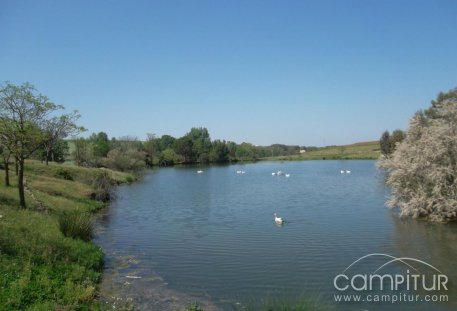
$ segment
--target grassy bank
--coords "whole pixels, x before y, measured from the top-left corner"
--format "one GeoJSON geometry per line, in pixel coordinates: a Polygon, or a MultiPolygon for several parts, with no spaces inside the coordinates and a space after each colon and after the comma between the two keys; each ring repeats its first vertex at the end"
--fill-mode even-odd
{"type": "Polygon", "coordinates": [[[304,153],[289,156],[269,157],[263,158],[260,160],[283,160],[281,161],[290,160],[324,160],[347,159],[378,159],[380,155],[380,149],[378,141],[372,141],[368,142],[362,142],[349,145],[337,146],[333,146],[323,147],[316,150],[308,151],[304,153]]]}
{"type": "MultiPolygon", "coordinates": [[[[103,182],[120,183],[132,180],[132,175],[107,170],[83,168],[69,165],[50,164],[46,166],[36,161],[29,161],[26,166],[27,198],[28,210],[19,209],[17,186],[5,187],[3,183],[4,171],[0,173],[1,182],[0,193],[0,310],[80,310],[97,309],[96,296],[98,283],[103,267],[103,254],[100,248],[90,241],[90,215],[105,205],[98,199],[102,198],[103,182]]],[[[14,172],[11,172],[11,185],[16,183],[14,172]]]]}

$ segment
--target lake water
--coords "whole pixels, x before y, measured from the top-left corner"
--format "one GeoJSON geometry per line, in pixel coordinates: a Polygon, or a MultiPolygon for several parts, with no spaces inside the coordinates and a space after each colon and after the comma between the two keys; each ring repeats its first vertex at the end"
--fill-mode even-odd
{"type": "MultiPolygon", "coordinates": [[[[454,268],[457,257],[457,226],[450,224],[431,224],[421,221],[402,220],[384,206],[389,191],[384,185],[382,172],[378,171],[374,161],[303,161],[299,162],[264,162],[252,164],[202,167],[176,167],[156,169],[146,174],[142,181],[129,185],[120,186],[117,190],[117,198],[97,221],[96,241],[106,252],[106,268],[102,288],[102,298],[108,303],[121,304],[128,300],[145,310],[171,310],[194,301],[200,301],[207,310],[229,310],[255,304],[262,299],[273,297],[295,302],[299,297],[319,297],[320,301],[329,302],[335,310],[456,310],[457,273],[454,268]],[[340,293],[334,288],[333,279],[355,260],[370,253],[381,253],[399,257],[413,257],[431,264],[449,277],[449,303],[334,303],[334,295],[340,293]],[[284,226],[275,225],[273,218],[274,211],[285,219],[284,226]],[[292,174],[288,177],[271,175],[278,170],[292,174]],[[351,170],[352,174],[340,174],[341,169],[351,170]],[[237,174],[236,170],[244,170],[246,174],[237,174]],[[198,169],[204,170],[203,174],[196,174],[198,169]]],[[[372,264],[379,266],[388,260],[375,255],[351,269],[358,273],[372,264]]],[[[394,272],[405,266],[394,264],[384,268],[383,273],[394,272]]]]}

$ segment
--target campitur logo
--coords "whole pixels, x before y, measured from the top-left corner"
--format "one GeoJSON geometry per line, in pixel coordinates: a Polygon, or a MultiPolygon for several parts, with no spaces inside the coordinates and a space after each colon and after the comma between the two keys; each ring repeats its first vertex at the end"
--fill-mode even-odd
{"type": "Polygon", "coordinates": [[[446,292],[448,289],[448,276],[432,265],[422,260],[409,257],[397,257],[386,254],[378,253],[372,253],[359,258],[353,262],[341,273],[335,276],[333,282],[334,287],[339,293],[334,295],[335,302],[387,302],[391,303],[406,302],[444,302],[448,301],[448,296],[446,292]],[[396,273],[386,273],[387,267],[392,265],[398,263],[393,267],[389,267],[396,273]],[[364,269],[364,273],[359,272],[364,269]]]}

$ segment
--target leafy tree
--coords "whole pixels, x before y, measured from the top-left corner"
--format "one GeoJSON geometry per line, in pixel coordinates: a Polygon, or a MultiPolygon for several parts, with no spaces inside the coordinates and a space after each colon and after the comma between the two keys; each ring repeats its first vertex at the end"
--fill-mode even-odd
{"type": "Polygon", "coordinates": [[[395,151],[397,144],[403,141],[405,137],[405,132],[399,129],[395,129],[391,134],[386,130],[382,135],[380,139],[380,146],[381,154],[384,156],[389,156],[395,151]]]}
{"type": "Polygon", "coordinates": [[[120,148],[116,148],[109,151],[108,155],[105,161],[106,166],[115,170],[124,171],[138,171],[142,170],[145,166],[145,156],[144,152],[131,148],[124,150],[120,148]]]}
{"type": "Polygon", "coordinates": [[[62,163],[66,161],[66,158],[69,153],[69,146],[67,141],[62,139],[60,139],[55,142],[50,152],[43,151],[41,155],[41,159],[48,157],[48,160],[59,163],[62,163]]]}
{"type": "Polygon", "coordinates": [[[227,146],[225,141],[216,140],[212,143],[212,147],[209,160],[212,162],[225,162],[229,161],[229,150],[227,146]]]}
{"type": "Polygon", "coordinates": [[[163,135],[160,139],[160,150],[165,150],[169,148],[173,148],[174,144],[176,140],[177,139],[169,135],[163,135]]]}
{"type": "Polygon", "coordinates": [[[175,141],[173,150],[184,158],[184,162],[190,162],[194,161],[195,154],[194,153],[193,143],[192,139],[188,136],[185,136],[180,138],[175,141]]]}
{"type": "Polygon", "coordinates": [[[236,149],[236,158],[242,160],[254,160],[258,157],[256,157],[256,153],[255,146],[249,143],[243,143],[239,145],[238,145],[236,149]]]}
{"type": "Polygon", "coordinates": [[[0,144],[0,153],[3,164],[4,172],[4,180],[5,186],[10,186],[9,171],[9,164],[10,154],[9,150],[0,144]]]}
{"type": "Polygon", "coordinates": [[[51,152],[53,149],[57,149],[54,151],[59,151],[59,147],[63,146],[62,144],[56,148],[54,148],[57,143],[63,139],[71,135],[76,135],[81,132],[85,130],[84,128],[76,125],[75,122],[80,118],[80,114],[75,110],[72,114],[64,114],[58,117],[54,117],[50,119],[44,121],[43,132],[44,136],[43,141],[43,147],[45,154],[45,161],[47,166],[50,157],[55,158],[56,154],[51,152]]]}
{"type": "Polygon", "coordinates": [[[228,153],[229,161],[234,161],[236,160],[236,156],[237,144],[234,142],[230,141],[228,142],[227,143],[228,153]]]}
{"type": "Polygon", "coordinates": [[[41,146],[44,139],[44,135],[42,130],[43,124],[47,121],[49,114],[63,107],[50,102],[46,96],[39,94],[33,86],[28,83],[18,86],[9,83],[5,83],[0,90],[0,123],[5,126],[1,131],[2,140],[8,148],[10,153],[17,159],[18,169],[18,186],[20,206],[26,208],[24,188],[24,168],[25,160],[29,157],[41,146]]]}
{"type": "Polygon", "coordinates": [[[387,170],[388,174],[386,183],[392,188],[391,197],[388,202],[389,207],[399,207],[402,216],[422,217],[434,221],[457,220],[457,87],[446,94],[439,94],[437,100],[432,102],[432,106],[425,112],[419,112],[412,118],[405,139],[397,145],[392,157],[381,159],[379,165],[387,170]]]}
{"type": "Polygon", "coordinates": [[[83,138],[79,138],[74,141],[75,147],[73,154],[76,165],[81,166],[93,166],[93,161],[94,157],[93,155],[92,146],[89,140],[83,138]]]}
{"type": "Polygon", "coordinates": [[[154,158],[158,157],[160,153],[160,146],[159,142],[156,137],[156,135],[151,133],[147,133],[147,139],[144,145],[145,152],[146,156],[146,163],[148,166],[152,166],[154,162],[154,158]]]}
{"type": "Polygon", "coordinates": [[[126,136],[118,139],[113,144],[113,149],[109,151],[105,160],[104,163],[107,167],[117,170],[124,171],[141,171],[145,166],[146,153],[143,150],[143,146],[141,142],[137,138],[133,137],[126,136]]]}
{"type": "Polygon", "coordinates": [[[179,162],[180,160],[179,156],[177,155],[173,149],[169,148],[167,148],[161,153],[159,161],[160,165],[163,166],[173,165],[175,163],[179,162]]]}
{"type": "Polygon", "coordinates": [[[391,136],[390,136],[391,154],[396,148],[397,144],[403,141],[406,135],[405,132],[399,129],[397,129],[393,131],[391,136]]]}
{"type": "Polygon", "coordinates": [[[96,157],[106,157],[111,148],[109,138],[108,140],[108,135],[104,132],[100,132],[96,134],[94,132],[90,137],[90,139],[93,145],[93,155],[96,157]]]}
{"type": "Polygon", "coordinates": [[[13,121],[6,119],[0,119],[0,153],[3,165],[4,173],[4,178],[5,186],[10,186],[9,169],[10,160],[11,156],[11,151],[14,146],[14,141],[9,141],[6,139],[7,131],[11,127],[8,123],[13,121]]]}
{"type": "Polygon", "coordinates": [[[197,128],[193,127],[195,128],[191,128],[190,132],[185,135],[192,140],[193,156],[196,157],[190,160],[192,161],[198,160],[200,162],[209,162],[209,154],[211,147],[211,142],[209,133],[206,128],[197,128]]]}
{"type": "Polygon", "coordinates": [[[391,153],[391,147],[392,147],[391,143],[391,139],[389,131],[386,130],[382,135],[380,139],[380,146],[381,154],[385,156],[389,156],[391,153]]]}

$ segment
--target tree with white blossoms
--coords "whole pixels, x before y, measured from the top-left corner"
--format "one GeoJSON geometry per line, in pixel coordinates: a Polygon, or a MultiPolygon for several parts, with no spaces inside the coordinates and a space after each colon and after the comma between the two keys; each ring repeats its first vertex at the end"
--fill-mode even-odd
{"type": "Polygon", "coordinates": [[[440,222],[452,220],[457,220],[457,87],[447,93],[440,93],[427,111],[418,111],[411,120],[405,139],[397,145],[395,150],[391,157],[382,157],[379,162],[379,166],[387,170],[387,178],[386,183],[393,189],[387,205],[392,208],[398,207],[402,216],[410,216],[414,218],[423,218],[436,222],[440,222]]]}

